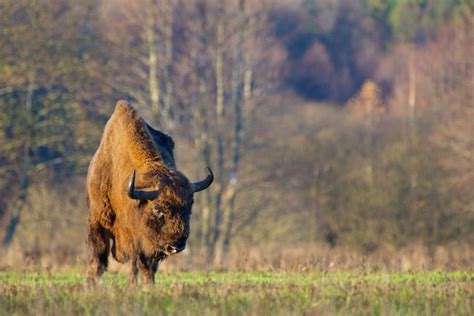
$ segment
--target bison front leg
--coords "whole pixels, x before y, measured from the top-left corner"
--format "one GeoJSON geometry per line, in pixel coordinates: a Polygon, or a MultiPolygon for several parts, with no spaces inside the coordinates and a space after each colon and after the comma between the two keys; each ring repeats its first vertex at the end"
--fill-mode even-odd
{"type": "Polygon", "coordinates": [[[96,278],[100,277],[107,269],[108,261],[108,257],[110,249],[110,244],[109,239],[105,230],[100,224],[96,223],[89,223],[88,232],[88,244],[91,250],[92,254],[91,258],[89,262],[87,274],[87,280],[89,285],[94,285],[96,278]]]}
{"type": "Polygon", "coordinates": [[[137,260],[138,260],[137,256],[133,256],[131,262],[130,270],[129,275],[129,283],[132,285],[136,285],[137,283],[137,277],[138,273],[137,260]]]}
{"type": "Polygon", "coordinates": [[[152,258],[147,258],[144,254],[140,254],[138,262],[138,266],[140,271],[142,274],[144,283],[151,284],[153,284],[155,280],[154,276],[157,270],[158,265],[158,261],[152,258]]]}

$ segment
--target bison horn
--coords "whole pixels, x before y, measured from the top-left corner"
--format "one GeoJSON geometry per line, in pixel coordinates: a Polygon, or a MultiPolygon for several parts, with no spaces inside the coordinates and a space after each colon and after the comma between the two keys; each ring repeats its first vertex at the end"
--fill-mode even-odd
{"type": "Polygon", "coordinates": [[[212,171],[208,166],[208,176],[204,180],[194,183],[193,184],[193,188],[194,192],[198,192],[206,189],[211,185],[214,179],[214,176],[212,171]]]}
{"type": "Polygon", "coordinates": [[[160,192],[159,190],[151,191],[146,191],[136,190],[135,187],[135,182],[136,172],[134,169],[128,185],[128,190],[127,188],[128,195],[131,199],[148,200],[153,200],[157,198],[160,192]]]}

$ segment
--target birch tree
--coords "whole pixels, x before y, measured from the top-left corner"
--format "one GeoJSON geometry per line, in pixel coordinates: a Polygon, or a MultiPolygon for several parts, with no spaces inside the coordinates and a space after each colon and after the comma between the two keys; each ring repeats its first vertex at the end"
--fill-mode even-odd
{"type": "Polygon", "coordinates": [[[110,67],[114,74],[110,79],[110,85],[121,93],[121,97],[131,99],[143,112],[146,117],[156,126],[168,133],[172,133],[174,128],[174,104],[173,50],[173,28],[175,9],[175,2],[170,0],[163,1],[149,0],[142,0],[133,2],[122,0],[111,0],[103,2],[101,7],[102,25],[102,31],[112,49],[110,67]]]}
{"type": "Polygon", "coordinates": [[[190,43],[189,48],[195,54],[190,59],[197,58],[186,71],[197,73],[198,97],[191,99],[198,102],[189,106],[198,108],[192,111],[195,141],[199,154],[199,170],[204,169],[201,162],[212,163],[216,176],[213,188],[201,203],[202,209],[200,216],[200,241],[208,258],[217,262],[222,262],[229,251],[235,227],[240,168],[245,150],[245,134],[253,120],[256,102],[251,103],[251,96],[269,92],[268,85],[263,82],[275,82],[267,68],[274,56],[268,59],[265,50],[271,46],[268,31],[264,27],[267,11],[265,5],[250,1],[239,0],[215,3],[208,1],[196,1],[188,7],[188,37],[186,41],[190,43]],[[261,76],[257,78],[253,77],[256,69],[261,70],[261,76]]]}

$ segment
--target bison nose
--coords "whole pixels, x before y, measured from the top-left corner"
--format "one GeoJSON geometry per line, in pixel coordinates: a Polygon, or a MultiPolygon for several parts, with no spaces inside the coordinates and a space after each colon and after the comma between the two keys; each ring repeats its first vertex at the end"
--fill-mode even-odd
{"type": "Polygon", "coordinates": [[[176,245],[176,248],[180,250],[177,251],[179,252],[185,249],[186,245],[187,238],[183,238],[179,240],[176,245]]]}
{"type": "Polygon", "coordinates": [[[173,254],[178,253],[184,250],[185,249],[185,245],[183,246],[175,246],[169,245],[166,247],[166,251],[170,254],[173,254]]]}
{"type": "Polygon", "coordinates": [[[181,239],[174,245],[168,245],[166,246],[166,250],[169,254],[173,254],[178,253],[184,250],[186,246],[186,239],[184,238],[185,239],[181,239]]]}
{"type": "Polygon", "coordinates": [[[169,245],[166,246],[166,250],[169,254],[173,254],[178,252],[178,250],[175,246],[169,245]]]}
{"type": "Polygon", "coordinates": [[[182,238],[179,240],[173,245],[169,244],[165,246],[167,247],[165,249],[168,254],[173,254],[178,253],[182,251],[186,248],[186,244],[187,238],[182,238]]]}

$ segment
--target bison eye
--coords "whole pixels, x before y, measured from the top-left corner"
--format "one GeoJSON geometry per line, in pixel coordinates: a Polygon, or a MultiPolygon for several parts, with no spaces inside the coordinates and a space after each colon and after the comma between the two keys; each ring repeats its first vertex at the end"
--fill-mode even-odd
{"type": "Polygon", "coordinates": [[[153,208],[152,211],[154,216],[158,219],[160,219],[164,217],[164,213],[158,209],[157,208],[153,208]]]}

